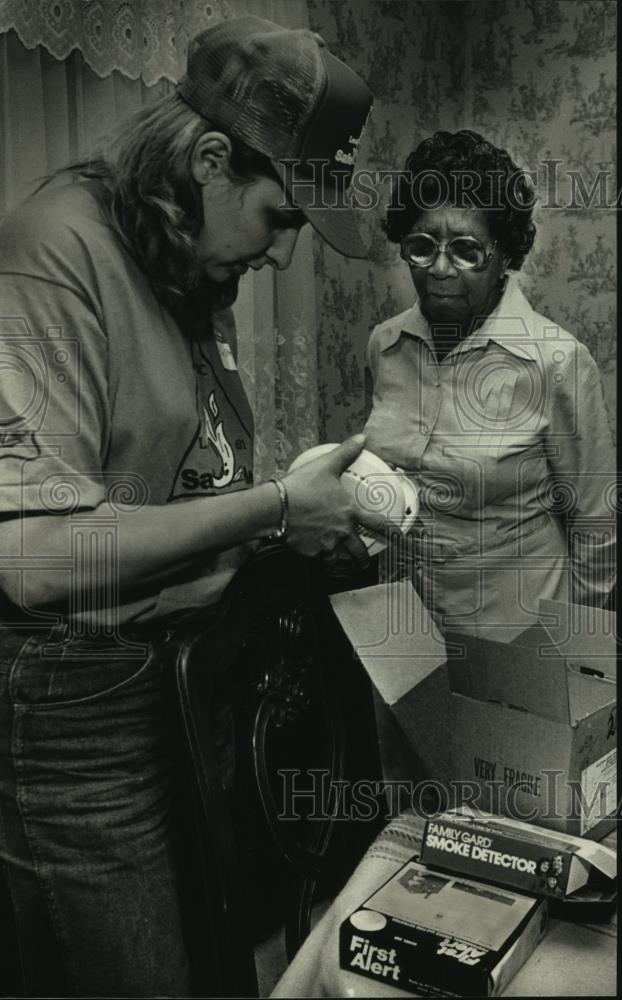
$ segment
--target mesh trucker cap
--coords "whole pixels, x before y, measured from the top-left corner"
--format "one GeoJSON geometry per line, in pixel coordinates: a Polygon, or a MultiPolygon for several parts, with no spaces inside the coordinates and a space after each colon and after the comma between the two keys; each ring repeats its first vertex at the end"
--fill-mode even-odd
{"type": "Polygon", "coordinates": [[[347,66],[331,54],[320,37],[306,29],[289,30],[261,18],[246,16],[223,21],[198,35],[190,44],[186,74],[176,87],[180,96],[199,114],[270,159],[292,199],[323,238],[338,251],[349,257],[368,256],[346,194],[352,175],[358,144],[372,104],[372,94],[362,80],[347,66]]]}

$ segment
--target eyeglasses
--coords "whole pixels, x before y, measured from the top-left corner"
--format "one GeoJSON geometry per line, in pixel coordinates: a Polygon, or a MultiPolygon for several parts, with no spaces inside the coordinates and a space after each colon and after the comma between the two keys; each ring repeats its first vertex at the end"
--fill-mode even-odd
{"type": "Polygon", "coordinates": [[[481,269],[488,265],[498,241],[494,241],[488,252],[478,239],[470,236],[459,236],[447,242],[440,243],[431,235],[424,233],[416,233],[405,237],[401,243],[400,255],[409,265],[424,268],[432,266],[440,253],[446,253],[449,260],[456,269],[463,270],[470,270],[481,269]]]}

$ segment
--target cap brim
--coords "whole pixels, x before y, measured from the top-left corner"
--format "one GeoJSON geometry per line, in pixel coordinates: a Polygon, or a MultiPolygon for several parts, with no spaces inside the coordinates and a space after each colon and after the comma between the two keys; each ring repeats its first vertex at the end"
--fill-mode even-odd
{"type": "MultiPolygon", "coordinates": [[[[288,179],[283,179],[283,183],[292,201],[303,213],[311,225],[331,247],[346,257],[364,259],[369,257],[369,247],[361,235],[355,210],[351,206],[342,204],[334,207],[314,207],[315,200],[320,200],[317,189],[310,183],[297,183],[293,193],[288,179]]],[[[320,194],[328,204],[338,201],[339,195],[325,188],[320,194]]],[[[284,172],[277,160],[272,162],[282,178],[284,172]]]]}

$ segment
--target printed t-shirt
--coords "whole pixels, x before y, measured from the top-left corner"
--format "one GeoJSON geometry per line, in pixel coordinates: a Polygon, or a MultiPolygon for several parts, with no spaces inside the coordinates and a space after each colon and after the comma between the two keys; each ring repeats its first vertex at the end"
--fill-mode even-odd
{"type": "MultiPolygon", "coordinates": [[[[217,496],[250,486],[253,478],[253,420],[231,349],[236,334],[230,310],[214,317],[214,336],[206,314],[206,335],[199,342],[185,334],[154,294],[148,280],[105,219],[96,195],[97,184],[80,182],[42,191],[8,217],[0,229],[0,514],[15,512],[70,514],[92,510],[106,500],[112,509],[107,539],[110,580],[102,583],[114,592],[115,532],[114,503],[145,505],[177,504],[183,518],[183,503],[197,496],[217,496]]],[[[200,565],[168,586],[112,597],[109,606],[118,605],[118,621],[146,621],[176,609],[198,607],[215,602],[251,549],[248,545],[208,553],[200,565]]],[[[54,566],[55,572],[77,573],[89,530],[75,520],[67,550],[54,566]]],[[[111,612],[83,595],[70,616],[89,621],[109,621],[111,612]]],[[[36,552],[10,553],[17,574],[36,566],[36,552]]],[[[50,572],[45,562],[39,572],[50,572]]]]}

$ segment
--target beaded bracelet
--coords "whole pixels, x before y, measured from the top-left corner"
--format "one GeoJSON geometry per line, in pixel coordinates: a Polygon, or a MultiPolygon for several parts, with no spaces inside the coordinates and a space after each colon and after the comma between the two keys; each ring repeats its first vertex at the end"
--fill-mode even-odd
{"type": "Polygon", "coordinates": [[[275,484],[279,495],[281,510],[280,509],[281,516],[279,528],[269,536],[269,540],[284,540],[286,536],[288,527],[288,516],[289,510],[287,490],[282,480],[272,476],[269,481],[275,484]]]}

